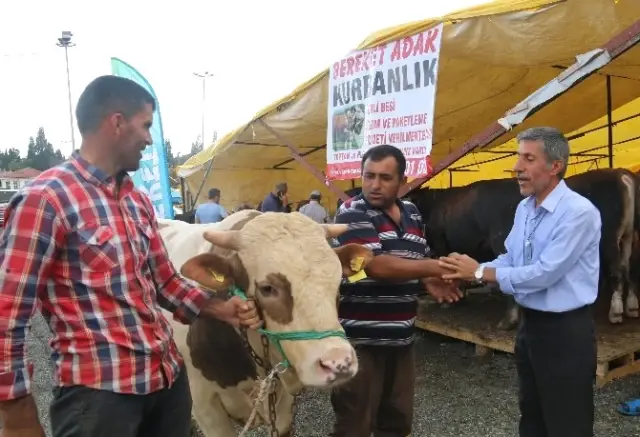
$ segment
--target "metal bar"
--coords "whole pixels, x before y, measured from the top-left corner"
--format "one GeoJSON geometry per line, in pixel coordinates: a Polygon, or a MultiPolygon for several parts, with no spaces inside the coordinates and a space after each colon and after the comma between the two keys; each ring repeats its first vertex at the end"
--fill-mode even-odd
{"type": "Polygon", "coordinates": [[[68,90],[69,115],[70,121],[71,136],[72,146],[72,153],[70,156],[74,153],[76,149],[75,144],[75,133],[73,121],[72,101],[70,79],[70,75],[68,55],[68,45],[65,45],[64,48],[65,52],[66,70],[68,90]]]}
{"type": "MultiPolygon", "coordinates": [[[[506,133],[506,129],[496,121],[490,125],[477,135],[473,137],[457,150],[451,153],[439,162],[429,176],[418,178],[407,184],[403,185],[400,189],[398,196],[403,197],[409,192],[421,186],[440,172],[454,163],[470,152],[479,147],[484,147],[506,133]]],[[[611,61],[625,52],[640,42],[640,20],[637,20],[629,27],[615,36],[600,48],[607,51],[611,61]]],[[[569,86],[560,93],[543,103],[527,114],[525,119],[530,117],[542,108],[547,105],[597,71],[596,70],[586,74],[586,75],[569,86]]],[[[561,73],[562,76],[566,76],[567,70],[561,73]]]]}
{"type": "Polygon", "coordinates": [[[183,203],[183,213],[189,212],[188,211],[188,203],[187,205],[188,199],[186,198],[185,183],[184,178],[181,177],[180,180],[181,195],[183,203]]]}
{"type": "Polygon", "coordinates": [[[613,135],[612,112],[612,105],[611,82],[611,78],[608,74],[606,77],[606,99],[607,109],[608,143],[608,149],[609,167],[613,169],[613,135]]]}
{"type": "Polygon", "coordinates": [[[293,158],[310,172],[322,183],[326,183],[329,190],[331,191],[344,201],[350,200],[350,197],[330,181],[326,179],[324,175],[316,168],[307,161],[300,153],[298,149],[282,136],[279,134],[263,120],[260,117],[257,122],[261,123],[266,130],[270,132],[273,136],[277,138],[289,148],[293,158]]]}
{"type": "MultiPolygon", "coordinates": [[[[586,136],[587,134],[609,127],[609,123],[604,125],[598,126],[579,133],[573,135],[566,138],[569,141],[586,136]]],[[[612,123],[614,127],[624,122],[640,117],[640,113],[636,114],[622,118],[612,123]]]]}
{"type": "MultiPolygon", "coordinates": [[[[301,156],[305,157],[319,150],[326,148],[326,144],[321,146],[315,147],[313,149],[300,154],[301,156]]],[[[273,166],[272,168],[275,169],[280,169],[281,166],[288,164],[296,160],[293,158],[291,158],[273,166]]]]}

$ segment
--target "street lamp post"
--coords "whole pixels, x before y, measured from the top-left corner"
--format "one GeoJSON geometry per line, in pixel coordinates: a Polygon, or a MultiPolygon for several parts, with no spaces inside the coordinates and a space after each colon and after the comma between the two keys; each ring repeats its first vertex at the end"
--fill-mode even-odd
{"type": "Polygon", "coordinates": [[[65,49],[66,72],[67,76],[68,99],[69,107],[69,113],[71,136],[72,150],[72,154],[76,150],[75,143],[75,139],[73,119],[72,103],[70,81],[69,65],[68,56],[68,48],[75,46],[75,43],[71,42],[72,32],[68,31],[62,31],[62,35],[58,40],[57,46],[65,49]]]}
{"type": "Polygon", "coordinates": [[[206,99],[206,79],[213,76],[213,73],[206,71],[202,73],[192,73],[197,77],[202,78],[202,104],[201,137],[202,144],[204,150],[205,140],[204,134],[205,132],[205,121],[206,99]]]}

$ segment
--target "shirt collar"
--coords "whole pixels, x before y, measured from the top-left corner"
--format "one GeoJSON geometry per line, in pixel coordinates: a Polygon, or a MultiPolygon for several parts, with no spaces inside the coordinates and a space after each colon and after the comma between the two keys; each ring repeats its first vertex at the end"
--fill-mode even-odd
{"type": "MultiPolygon", "coordinates": [[[[107,173],[91,164],[83,158],[80,155],[78,151],[73,151],[71,162],[81,175],[87,180],[91,182],[96,182],[100,184],[110,185],[115,184],[115,178],[107,173]]],[[[132,182],[128,173],[124,172],[122,179],[122,188],[132,182]]]]}
{"type": "MultiPolygon", "coordinates": [[[[368,209],[380,210],[377,208],[371,205],[365,198],[363,193],[362,193],[357,196],[356,195],[356,199],[361,200],[364,202],[368,209]]],[[[404,213],[405,211],[405,205],[398,197],[395,202],[398,207],[399,207],[401,212],[404,213]]]]}
{"type": "MultiPolygon", "coordinates": [[[[553,213],[559,202],[567,191],[569,190],[564,180],[560,180],[558,184],[547,196],[543,201],[540,206],[550,213],[553,213]]],[[[527,203],[531,209],[535,209],[535,196],[531,195],[528,199],[527,203]]]]}

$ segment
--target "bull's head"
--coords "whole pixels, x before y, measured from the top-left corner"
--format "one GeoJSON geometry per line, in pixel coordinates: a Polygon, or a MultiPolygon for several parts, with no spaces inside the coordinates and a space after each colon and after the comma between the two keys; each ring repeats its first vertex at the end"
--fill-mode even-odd
{"type": "Polygon", "coordinates": [[[346,231],[347,225],[319,225],[302,214],[260,213],[253,211],[254,217],[250,219],[238,230],[206,230],[203,237],[217,248],[214,252],[201,254],[187,261],[180,270],[183,275],[212,290],[224,291],[237,287],[255,302],[264,321],[267,332],[275,334],[270,340],[280,346],[284,356],[278,352],[278,347],[272,348],[272,366],[286,360],[295,371],[300,383],[305,386],[326,387],[336,385],[353,377],[359,368],[355,351],[344,335],[337,314],[338,289],[343,274],[350,276],[364,268],[373,257],[371,251],[360,245],[350,244],[333,250],[327,241],[346,231]],[[295,339],[277,340],[284,333],[294,333],[295,339]],[[343,335],[317,335],[331,332],[343,335]]]}

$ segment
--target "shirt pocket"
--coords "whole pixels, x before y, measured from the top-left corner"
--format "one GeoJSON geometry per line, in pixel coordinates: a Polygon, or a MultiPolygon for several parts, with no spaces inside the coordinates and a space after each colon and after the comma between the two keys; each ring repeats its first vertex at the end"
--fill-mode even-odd
{"type": "Polygon", "coordinates": [[[111,227],[104,225],[86,225],[78,230],[79,252],[80,260],[84,268],[96,272],[109,272],[118,266],[118,255],[116,246],[112,242],[115,234],[111,227]]]}
{"type": "Polygon", "coordinates": [[[138,244],[140,253],[143,259],[147,258],[149,254],[151,246],[151,241],[154,235],[154,231],[152,226],[148,223],[137,223],[136,226],[138,233],[138,244]]]}

